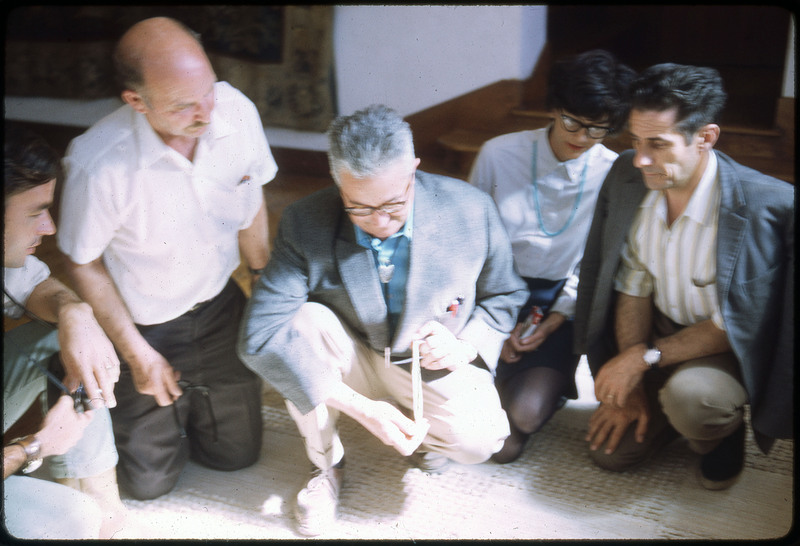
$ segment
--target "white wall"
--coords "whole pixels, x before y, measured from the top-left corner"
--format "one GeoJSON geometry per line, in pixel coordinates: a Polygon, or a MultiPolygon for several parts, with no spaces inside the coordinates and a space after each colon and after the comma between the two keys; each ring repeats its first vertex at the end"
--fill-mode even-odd
{"type": "Polygon", "coordinates": [[[339,112],[345,115],[373,103],[382,103],[395,109],[403,116],[414,113],[502,79],[523,79],[529,76],[546,41],[546,6],[396,6],[336,6],[334,12],[334,60],[339,112]]]}
{"type": "MultiPolygon", "coordinates": [[[[383,103],[395,109],[403,116],[417,112],[502,79],[523,79],[529,76],[546,41],[546,6],[334,6],[334,57],[338,113],[347,114],[374,103],[383,103]]],[[[6,118],[88,126],[119,105],[119,100],[83,101],[5,97],[6,118]]],[[[328,146],[324,135],[266,127],[267,136],[272,145],[308,149],[324,150],[328,146]]]]}
{"type": "MultiPolygon", "coordinates": [[[[334,57],[338,112],[346,115],[373,103],[384,103],[406,116],[502,79],[523,79],[529,77],[546,41],[547,6],[435,6],[403,5],[381,6],[349,5],[334,7],[334,57]]],[[[111,99],[85,104],[79,101],[63,101],[52,99],[23,99],[5,97],[6,118],[87,126],[115,108],[119,101],[111,99]]],[[[324,135],[267,127],[266,131],[271,145],[308,149],[325,150],[327,145],[324,135]]],[[[792,18],[782,96],[795,97],[795,60],[794,56],[795,22],[792,18]]]]}

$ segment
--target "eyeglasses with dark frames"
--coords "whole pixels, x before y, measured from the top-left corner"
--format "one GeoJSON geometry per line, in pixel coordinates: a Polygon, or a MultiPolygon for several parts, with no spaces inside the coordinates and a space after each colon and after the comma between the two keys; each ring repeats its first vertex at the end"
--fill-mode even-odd
{"type": "Polygon", "coordinates": [[[594,139],[600,139],[605,137],[612,133],[613,129],[609,127],[583,124],[583,123],[572,117],[565,114],[561,114],[560,117],[562,125],[568,132],[574,133],[582,129],[586,129],[588,136],[594,139]]]}
{"type": "MultiPolygon", "coordinates": [[[[404,200],[388,203],[375,207],[368,206],[348,207],[343,208],[350,215],[361,217],[366,217],[376,212],[381,212],[389,215],[401,212],[408,202],[408,198],[404,200]]],[[[407,196],[409,192],[416,173],[412,173],[408,184],[404,192],[404,196],[407,196]]]]}

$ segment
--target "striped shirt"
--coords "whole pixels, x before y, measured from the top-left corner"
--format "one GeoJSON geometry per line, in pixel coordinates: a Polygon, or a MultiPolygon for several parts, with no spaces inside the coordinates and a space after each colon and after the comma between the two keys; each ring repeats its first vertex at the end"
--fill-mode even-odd
{"type": "Polygon", "coordinates": [[[643,297],[653,296],[656,307],[669,318],[682,325],[692,325],[710,318],[718,328],[724,330],[716,289],[716,250],[720,197],[716,155],[712,151],[706,169],[683,213],[669,226],[667,222],[666,198],[661,191],[648,191],[633,222],[621,256],[621,264],[615,280],[615,290],[629,295],[643,297]]]}

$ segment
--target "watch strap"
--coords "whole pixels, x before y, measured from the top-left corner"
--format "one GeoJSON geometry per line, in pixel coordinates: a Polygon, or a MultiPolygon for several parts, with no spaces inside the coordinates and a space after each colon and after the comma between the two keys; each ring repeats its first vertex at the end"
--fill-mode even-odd
{"type": "Polygon", "coordinates": [[[647,350],[644,356],[644,360],[647,365],[651,370],[655,370],[659,368],[659,364],[661,360],[661,351],[652,343],[648,342],[647,346],[647,350]],[[655,353],[655,359],[649,358],[650,353],[655,353]]]}

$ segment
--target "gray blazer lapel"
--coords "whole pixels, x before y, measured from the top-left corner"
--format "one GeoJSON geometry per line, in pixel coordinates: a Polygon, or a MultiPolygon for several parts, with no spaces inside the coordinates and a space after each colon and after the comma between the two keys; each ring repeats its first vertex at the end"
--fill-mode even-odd
{"type": "Polygon", "coordinates": [[[388,336],[387,309],[382,288],[371,251],[361,246],[356,242],[353,224],[349,220],[343,213],[339,228],[335,251],[340,277],[357,315],[357,322],[365,326],[370,346],[377,348],[384,347],[389,343],[388,336]]]}
{"type": "Polygon", "coordinates": [[[738,212],[746,205],[737,175],[724,159],[727,159],[717,152],[721,196],[719,220],[717,239],[717,292],[720,304],[727,300],[734,269],[742,247],[742,240],[745,234],[748,222],[747,218],[738,212]]]}
{"type": "Polygon", "coordinates": [[[633,168],[623,183],[619,184],[615,195],[610,196],[610,202],[614,204],[614,208],[607,211],[604,233],[600,242],[603,248],[594,250],[605,256],[598,272],[594,295],[587,339],[595,341],[607,326],[606,321],[614,310],[609,308],[613,300],[614,286],[614,281],[619,264],[622,249],[634,218],[644,197],[648,191],[641,177],[639,169],[633,168]]]}
{"type": "MultiPolygon", "coordinates": [[[[460,234],[453,232],[452,226],[439,218],[434,196],[424,184],[425,173],[418,173],[414,201],[414,223],[410,248],[409,269],[406,290],[406,297],[403,314],[400,318],[392,349],[399,352],[408,350],[415,330],[427,321],[441,318],[446,312],[448,302],[441,300],[449,294],[442,284],[453,275],[448,275],[450,268],[457,267],[458,247],[464,243],[460,234]]],[[[453,293],[448,296],[453,298],[468,295],[453,293]]]]}
{"type": "Polygon", "coordinates": [[[434,256],[430,250],[436,247],[431,239],[435,233],[429,219],[427,194],[418,174],[417,180],[415,184],[414,203],[414,222],[409,257],[409,269],[407,281],[404,310],[398,322],[395,338],[392,342],[393,351],[403,352],[409,348],[411,337],[414,333],[408,328],[420,326],[428,315],[429,300],[429,292],[427,288],[430,279],[428,275],[434,274],[433,267],[436,260],[441,260],[441,256],[434,256]]]}
{"type": "Polygon", "coordinates": [[[620,253],[633,221],[645,196],[648,191],[637,168],[620,188],[620,194],[617,202],[619,206],[609,211],[608,220],[611,226],[609,233],[611,238],[610,241],[614,246],[615,252],[620,253]]]}

